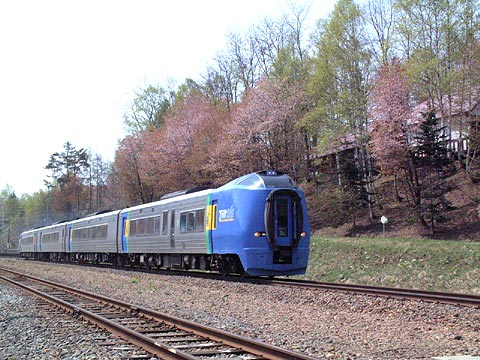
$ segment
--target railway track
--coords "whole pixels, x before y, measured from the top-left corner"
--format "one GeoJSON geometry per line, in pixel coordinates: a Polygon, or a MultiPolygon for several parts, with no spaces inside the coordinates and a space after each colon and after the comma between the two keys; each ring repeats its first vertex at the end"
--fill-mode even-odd
{"type": "MultiPolygon", "coordinates": [[[[226,276],[219,274],[202,272],[177,270],[173,269],[169,270],[159,269],[150,269],[131,267],[126,267],[121,270],[151,273],[156,273],[164,275],[193,276],[203,278],[215,278],[223,280],[236,281],[245,281],[260,284],[306,288],[310,289],[340,291],[344,292],[401,299],[409,299],[429,302],[480,307],[480,296],[467,294],[427,291],[415,289],[391,288],[362,285],[319,282],[304,280],[278,278],[274,279],[260,278],[246,278],[238,275],[234,276],[226,276]]],[[[111,268],[113,266],[97,265],[90,266],[111,268]]]]}
{"type": "Polygon", "coordinates": [[[224,359],[228,357],[234,357],[238,359],[272,359],[279,360],[286,359],[311,360],[311,357],[263,343],[244,337],[229,333],[189,321],[106,297],[5,269],[0,269],[0,279],[25,290],[59,307],[72,314],[83,318],[94,324],[99,326],[154,355],[162,359],[170,360],[179,359],[224,359]]]}
{"type": "Polygon", "coordinates": [[[318,282],[298,280],[280,279],[265,279],[260,281],[265,284],[306,288],[313,289],[319,289],[341,291],[352,293],[364,294],[387,297],[405,299],[411,299],[431,302],[480,307],[480,296],[465,294],[449,293],[425,291],[413,289],[390,288],[359,285],[318,282]]]}

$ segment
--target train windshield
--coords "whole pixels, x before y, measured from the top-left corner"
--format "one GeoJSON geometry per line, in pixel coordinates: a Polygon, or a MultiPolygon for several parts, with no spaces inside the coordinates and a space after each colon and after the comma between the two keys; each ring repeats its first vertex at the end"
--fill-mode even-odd
{"type": "Polygon", "coordinates": [[[288,176],[284,174],[280,174],[267,172],[260,172],[258,173],[250,174],[241,180],[237,185],[245,186],[251,188],[287,188],[291,189],[295,188],[295,184],[292,179],[288,176]]]}

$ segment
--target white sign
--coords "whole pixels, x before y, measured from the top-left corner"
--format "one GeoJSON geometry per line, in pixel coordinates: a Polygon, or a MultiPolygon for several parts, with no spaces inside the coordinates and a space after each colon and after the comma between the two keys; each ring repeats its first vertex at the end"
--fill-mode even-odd
{"type": "Polygon", "coordinates": [[[384,224],[388,223],[388,218],[386,216],[382,216],[380,220],[382,224],[384,224]]]}

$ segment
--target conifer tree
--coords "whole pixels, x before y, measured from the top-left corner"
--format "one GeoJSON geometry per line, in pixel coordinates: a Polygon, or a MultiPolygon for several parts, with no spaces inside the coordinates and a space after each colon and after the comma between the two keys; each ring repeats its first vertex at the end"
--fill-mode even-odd
{"type": "Polygon", "coordinates": [[[445,219],[444,213],[450,207],[444,196],[451,190],[446,183],[446,178],[451,175],[454,169],[452,160],[448,153],[447,138],[445,127],[439,126],[439,120],[433,111],[424,114],[425,120],[419,125],[419,131],[416,137],[417,144],[416,151],[416,163],[418,168],[419,180],[420,192],[422,196],[421,210],[428,222],[430,231],[433,236],[435,229],[437,223],[445,219]]]}

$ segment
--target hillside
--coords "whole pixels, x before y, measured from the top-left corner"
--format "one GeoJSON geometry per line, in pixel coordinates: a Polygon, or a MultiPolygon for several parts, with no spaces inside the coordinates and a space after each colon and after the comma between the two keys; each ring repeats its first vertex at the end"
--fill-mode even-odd
{"type": "MultiPolygon", "coordinates": [[[[431,237],[428,230],[419,225],[406,201],[396,202],[393,196],[393,184],[391,178],[385,178],[376,184],[383,210],[376,209],[377,220],[369,220],[367,211],[358,217],[355,229],[350,222],[335,228],[322,228],[315,231],[315,235],[325,236],[382,237],[382,225],[379,218],[383,215],[389,219],[385,229],[385,237],[406,237],[410,238],[431,237]]],[[[437,225],[436,232],[433,238],[442,239],[480,241],[480,210],[477,202],[480,197],[480,184],[474,184],[467,177],[461,170],[447,180],[453,190],[447,194],[446,199],[451,203],[451,209],[445,213],[446,221],[437,225]]]]}

